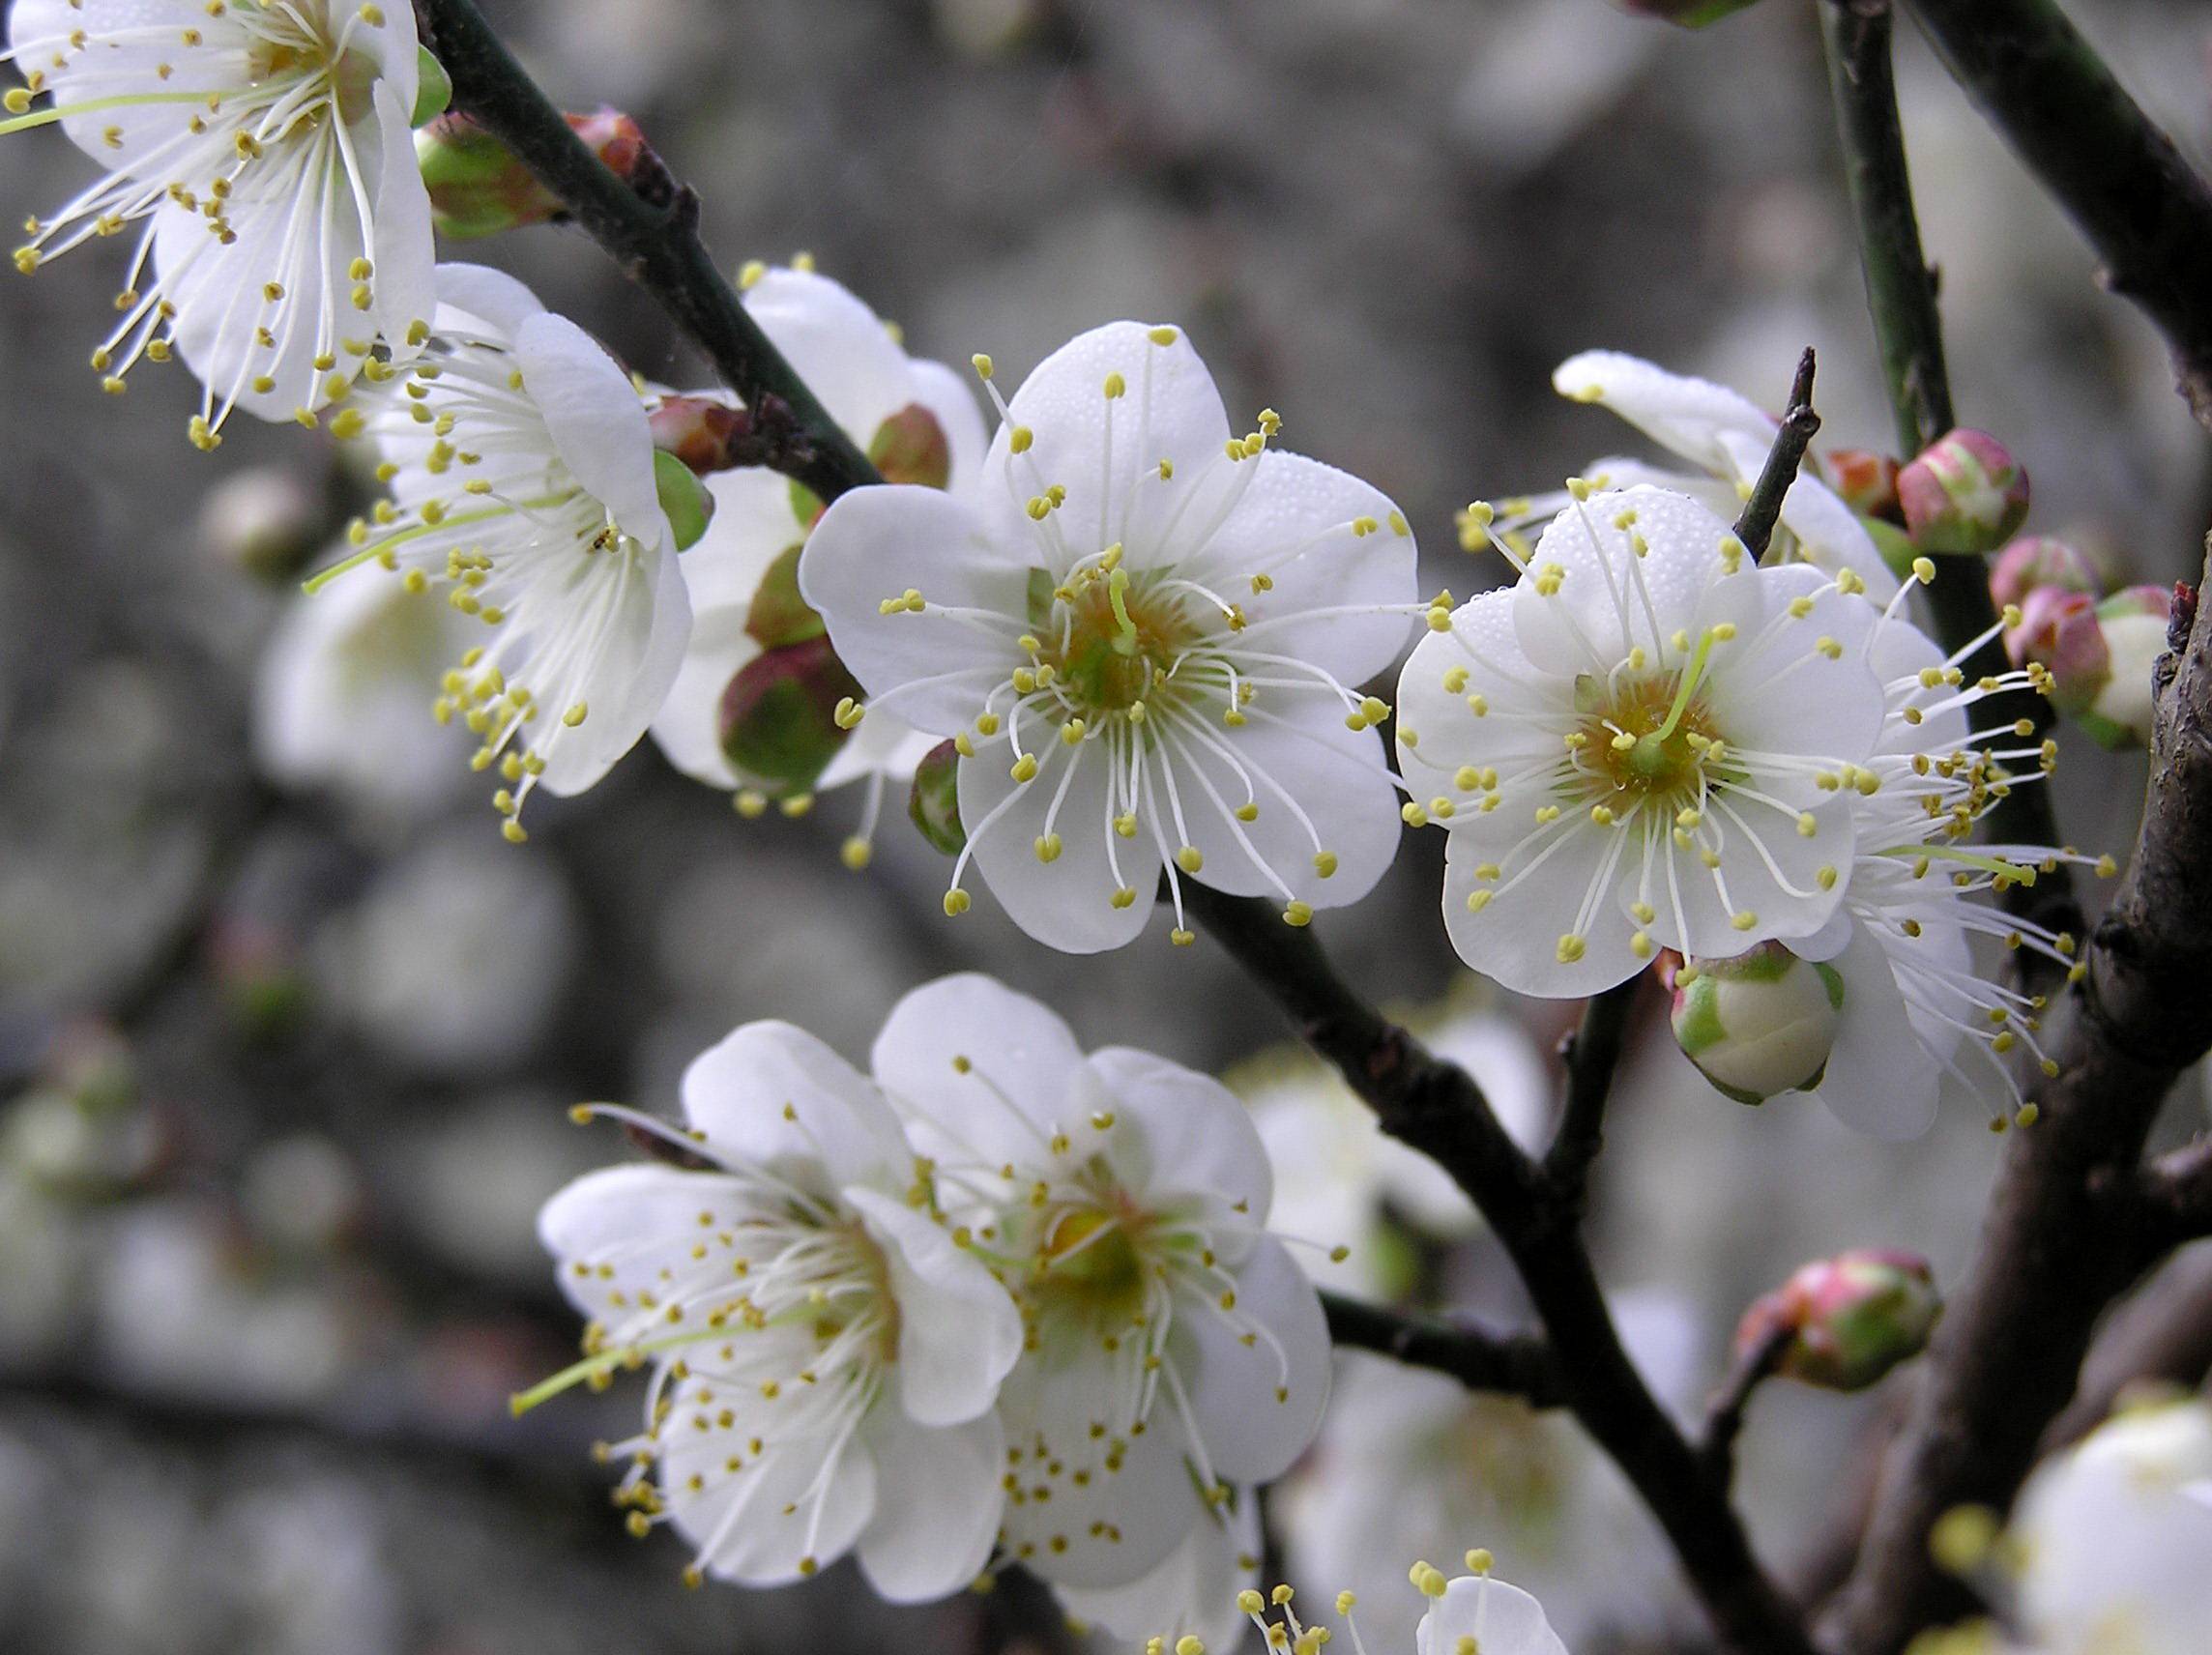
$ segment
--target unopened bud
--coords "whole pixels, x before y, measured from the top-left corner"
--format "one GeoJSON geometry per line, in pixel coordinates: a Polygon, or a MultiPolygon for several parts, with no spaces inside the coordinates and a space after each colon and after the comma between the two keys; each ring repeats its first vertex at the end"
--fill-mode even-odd
{"type": "Polygon", "coordinates": [[[2124,588],[2097,604],[2095,614],[2110,662],[2107,680],[2088,709],[2078,719],[2083,729],[2102,744],[2113,748],[2148,745],[2152,731],[2154,668],[2167,650],[2175,598],[2171,589],[2152,584],[2124,588]]]}
{"type": "Polygon", "coordinates": [[[869,444],[868,456],[886,482],[916,484],[943,489],[948,483],[950,472],[949,443],[938,419],[925,407],[916,402],[889,416],[880,426],[869,444]]]}
{"type": "Polygon", "coordinates": [[[1992,566],[1990,581],[1993,602],[2000,610],[2007,606],[2024,606],[2027,595],[2038,588],[2050,587],[2094,596],[2101,585],[2096,571],[2085,554],[2068,542],[2048,537],[2023,537],[2006,545],[1992,566]]]}
{"type": "Polygon", "coordinates": [[[801,546],[797,543],[786,548],[768,567],[755,590],[747,615],[746,631],[765,650],[773,650],[821,638],[827,629],[819,614],[808,605],[800,592],[797,573],[801,546]]]}
{"type": "Polygon", "coordinates": [[[734,450],[752,435],[748,412],[713,393],[696,395],[677,393],[662,397],[648,415],[655,448],[679,459],[695,474],[705,476],[744,462],[734,450]]]}
{"type": "Polygon", "coordinates": [[[909,815],[917,830],[932,847],[948,856],[955,856],[965,847],[966,837],[957,803],[957,754],[953,740],[947,740],[930,750],[917,766],[910,795],[909,815]]]}
{"type": "MultiPolygon", "coordinates": [[[[2092,596],[2056,586],[2031,588],[2018,607],[2022,623],[2004,630],[2004,649],[2016,666],[2038,661],[2050,672],[2048,698],[2062,712],[2075,716],[2086,711],[2105,688],[2112,673],[2108,647],[2092,596]]],[[[2158,632],[2163,643],[2163,622],[2158,632]]]]}
{"type": "Polygon", "coordinates": [[[664,450],[654,450],[654,469],[658,502],[669,522],[675,540],[676,551],[685,551],[702,537],[713,514],[714,500],[696,476],[680,458],[664,450]]]}
{"type": "Polygon", "coordinates": [[[1689,29],[1703,28],[1752,4],[1757,0],[1615,0],[1622,10],[1635,15],[1652,17],[1689,29]]]}
{"type": "Polygon", "coordinates": [[[1823,455],[1826,479],[1847,505],[1861,516],[1896,522],[1902,519],[1896,484],[1900,467],[1894,458],[1868,449],[1836,449],[1823,455]]]}
{"type": "MultiPolygon", "coordinates": [[[[441,235],[453,240],[477,239],[509,229],[550,220],[565,211],[561,199],[543,188],[503,143],[467,115],[450,111],[424,124],[416,134],[417,158],[430,200],[434,226],[441,235]]],[[[568,115],[568,125],[616,176],[628,180],[648,150],[641,131],[629,116],[604,108],[588,115],[568,115]]]]}
{"type": "Polygon", "coordinates": [[[325,549],[333,526],[328,494],[313,471],[271,466],[241,470],[216,484],[203,499],[198,515],[198,535],[208,555],[255,578],[280,584],[291,583],[316,554],[325,549]]]}
{"type": "Polygon", "coordinates": [[[807,792],[848,737],[835,716],[839,702],[864,694],[824,636],[768,651],[747,663],[732,680],[722,695],[719,724],[722,751],[742,775],[789,796],[807,792]]]}
{"type": "Polygon", "coordinates": [[[1738,1354],[1747,1354],[1777,1339],[1786,1340],[1775,1362],[1775,1373],[1822,1388],[1853,1392],[1874,1384],[1897,1365],[1923,1350],[1942,1308],[1928,1262],[1915,1255],[1892,1249],[1855,1249],[1801,1266],[1782,1287],[1757,1300],[1745,1313],[1734,1337],[1738,1354]]]}
{"type": "Polygon", "coordinates": [[[1897,486],[1906,525],[1919,550],[1934,554],[1979,554],[1995,550],[2014,535],[2027,516],[2030,485],[2025,471],[1999,441],[1984,431],[1961,427],[1940,438],[1901,471],[1897,486]]]}
{"type": "Polygon", "coordinates": [[[1842,977],[1829,966],[1806,961],[1771,940],[1743,954],[1722,960],[1689,960],[1675,977],[1671,1024],[1681,1050],[1718,1090],[1737,1101],[1754,1106],[1778,1093],[1815,1087],[1822,1077],[1840,1023],[1845,989],[1842,977]]]}

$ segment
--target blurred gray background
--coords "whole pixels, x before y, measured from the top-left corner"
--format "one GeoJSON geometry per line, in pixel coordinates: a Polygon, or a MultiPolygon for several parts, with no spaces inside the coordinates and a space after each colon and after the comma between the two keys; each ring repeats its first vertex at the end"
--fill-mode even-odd
{"type": "MultiPolygon", "coordinates": [[[[623,1431],[633,1397],[569,1398],[510,1423],[507,1394],[567,1360],[573,1336],[531,1233],[538,1202],[621,1144],[565,1120],[580,1097],[666,1108],[682,1062],[742,1019],[792,1016],[858,1059],[894,998],[943,970],[981,966],[1056,1002],[1089,1041],[1133,1040],[1212,1068],[1284,1036],[1280,1021],[1208,944],[1066,960],[1020,937],[983,896],[957,925],[938,916],[943,862],[892,819],[864,876],[837,865],[854,800],[749,824],[642,748],[586,798],[537,801],[528,847],[508,849],[474,786],[426,810],[366,809],[260,774],[247,736],[261,647],[295,588],[241,567],[241,527],[269,501],[321,500],[343,483],[323,440],[237,421],[212,461],[182,440],[197,396],[179,369],[140,371],[118,400],[85,367],[120,261],[95,248],[0,291],[0,1649],[73,1655],[559,1655],[583,1651],[979,1650],[1062,1638],[1020,1583],[929,1611],[881,1610],[842,1573],[777,1595],[679,1589],[680,1547],[625,1540],[585,1445],[623,1431]]],[[[1575,0],[516,0],[490,6],[557,102],[627,108],[708,204],[706,233],[726,265],[806,250],[905,329],[909,348],[956,362],[987,349],[1013,378],[1071,333],[1121,314],[1187,324],[1237,416],[1281,409],[1287,445],[1371,478],[1401,503],[1422,541],[1425,582],[1465,595],[1506,571],[1456,550],[1450,513],[1469,499],[1548,485],[1633,435],[1549,392],[1552,365],[1593,344],[1629,349],[1779,405],[1800,347],[1819,347],[1822,444],[1887,440],[1810,0],[1775,0],[1696,36],[1575,0]]],[[[1907,30],[1899,73],[1927,240],[1938,264],[1960,417],[2002,434],[2034,475],[2036,530],[2076,537],[2136,581],[2193,574],[2212,492],[2212,452],[2168,388],[2161,348],[1907,30]]],[[[1995,1146],[1970,1108],[1904,1152],[1849,1139],[1823,1120],[1726,1106],[1657,1052],[1631,1067],[1604,1174],[1597,1236],[1615,1283],[1688,1295],[1716,1363],[1738,1308],[1800,1257],[1875,1240],[1963,1258],[1995,1146]]],[[[1882,1402],[1763,1399],[1747,1449],[1748,1497],[1779,1562],[1819,1544],[1830,1485],[1882,1402]]],[[[1416,834],[1377,896],[1318,925],[1348,972],[1379,998],[1434,998],[1461,974],[1434,915],[1441,835],[1416,834]]],[[[2071,7],[2186,150],[2212,153],[2212,20],[2195,0],[2079,0],[2071,7]]],[[[684,384],[700,369],[581,234],[547,226],[454,250],[513,269],[650,377],[684,384]]],[[[2124,852],[2143,767],[2072,742],[2060,792],[2069,835],[2124,852]]],[[[57,132],[0,140],[0,218],[51,209],[89,175],[57,132]]],[[[1521,1008],[1548,1042],[1557,1010],[1521,1008]]]]}

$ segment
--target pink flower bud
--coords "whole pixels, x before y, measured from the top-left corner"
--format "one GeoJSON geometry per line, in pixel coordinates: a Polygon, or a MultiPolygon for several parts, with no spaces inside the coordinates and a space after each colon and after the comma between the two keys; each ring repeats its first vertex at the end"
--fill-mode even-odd
{"type": "Polygon", "coordinates": [[[1830,967],[1805,961],[1778,943],[1768,942],[1741,955],[1720,960],[1690,959],[1674,973],[1672,1026],[1681,1050],[1719,1091],[1739,1102],[1756,1105],[1776,1094],[1816,1086],[1823,1073],[1839,1025],[1844,994],[1843,978],[1830,967]]]}
{"type": "Polygon", "coordinates": [[[1991,572],[1991,595],[1997,607],[2023,604],[2029,592],[2045,586],[2094,596],[2102,583],[2085,554],[2068,542],[2047,537],[2025,537],[2010,542],[1997,557],[1991,572]]]}
{"type": "Polygon", "coordinates": [[[675,394],[664,396],[648,416],[655,448],[679,459],[696,475],[704,476],[746,462],[734,451],[751,436],[751,421],[746,411],[713,395],[675,394]]]}
{"type": "Polygon", "coordinates": [[[2107,684],[2112,671],[2107,642],[2091,596],[2052,585],[2032,588],[2019,607],[2022,623],[2003,633],[2004,650],[2017,666],[2039,661],[2052,675],[2046,693],[2060,712],[2075,714],[2086,710],[2107,684]]]}
{"type": "Polygon", "coordinates": [[[741,669],[725,689],[720,706],[720,743],[731,764],[743,775],[771,790],[793,795],[808,792],[847,738],[848,730],[837,721],[840,708],[862,697],[862,689],[835,654],[826,635],[765,652],[741,669]]]}
{"type": "Polygon", "coordinates": [[[2109,654],[2108,678],[2078,721],[2100,743],[2112,748],[2148,745],[2153,724],[2153,672],[2159,657],[2166,652],[2175,597],[2170,588],[2142,584],[2121,590],[2097,604],[2095,613],[2109,654]]]}
{"type": "Polygon", "coordinates": [[[1774,1372],[1821,1388],[1854,1392],[1872,1385],[1897,1365],[1923,1350],[1942,1308],[1929,1263],[1915,1255],[1889,1249],[1858,1249],[1801,1266],[1782,1287],[1753,1302],[1740,1322],[1734,1340],[1739,1356],[1758,1350],[1776,1339],[1784,1340],[1774,1372]]]}
{"type": "Polygon", "coordinates": [[[2004,446],[1987,432],[1962,427],[1939,439],[1900,472],[1898,491],[1906,524],[1916,545],[1926,553],[1973,555],[1994,550],[2018,531],[2028,511],[2029,486],[2026,473],[2004,446]]]}
{"type": "Polygon", "coordinates": [[[929,750],[916,770],[909,801],[909,814],[916,828],[932,847],[948,856],[957,856],[967,841],[958,807],[956,786],[958,758],[953,741],[948,740],[929,750]]]}
{"type": "Polygon", "coordinates": [[[1826,480],[1847,505],[1858,515],[1897,522],[1901,513],[1896,486],[1900,467],[1895,459],[1871,450],[1839,449],[1828,451],[1823,458],[1826,480]]]}

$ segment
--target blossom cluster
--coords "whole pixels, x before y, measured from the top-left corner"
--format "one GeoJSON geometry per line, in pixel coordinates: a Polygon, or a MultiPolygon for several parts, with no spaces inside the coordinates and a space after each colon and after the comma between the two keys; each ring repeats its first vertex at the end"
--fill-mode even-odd
{"type": "Polygon", "coordinates": [[[747,1024],[690,1064],[680,1127],[606,1104],[578,1111],[622,1119],[665,1143],[683,1165],[626,1165],[584,1176],[546,1205],[539,1227],[566,1292],[589,1320],[583,1360],[522,1400],[650,1364],[643,1428],[606,1451],[628,1466],[620,1491],[635,1532],[668,1524],[688,1541],[695,1576],[772,1585],[851,1553],[886,1598],[918,1602],[962,1588],[999,1561],[1020,1561],[1060,1588],[1072,1612],[1137,1636],[1177,1604],[1188,1624],[1213,1625],[1258,1553],[1252,1486],[1284,1472],[1316,1434],[1329,1388],[1329,1341],[1315,1288],[1266,1223],[1273,1191],[1266,1155],[1240,1102],[1213,1080],[1127,1047],[1085,1053],[1054,1011],[987,978],[965,974],[917,988],[891,1012],[862,1075],[814,1038],[783,1023],[747,1024]]]}

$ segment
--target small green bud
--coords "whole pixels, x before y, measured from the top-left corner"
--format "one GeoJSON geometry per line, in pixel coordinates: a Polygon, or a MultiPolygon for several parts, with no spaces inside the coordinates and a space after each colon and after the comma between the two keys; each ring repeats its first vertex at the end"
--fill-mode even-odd
{"type": "Polygon", "coordinates": [[[909,800],[909,815],[917,830],[932,847],[948,856],[955,856],[965,847],[966,837],[958,807],[956,784],[958,757],[952,740],[948,740],[929,750],[917,769],[909,800]]]}
{"type": "Polygon", "coordinates": [[[768,567],[755,591],[746,619],[746,632],[767,651],[820,638],[826,629],[820,615],[807,604],[799,590],[797,574],[801,546],[797,544],[787,547],[768,567]]]}
{"type": "Polygon", "coordinates": [[[835,720],[839,702],[861,699],[864,692],[835,654],[827,636],[765,652],[742,668],[725,689],[720,706],[720,735],[724,754],[741,773],[780,794],[808,792],[849,735],[835,720]]]}
{"type": "Polygon", "coordinates": [[[695,475],[681,459],[665,450],[655,450],[653,456],[657,498],[674,535],[676,551],[682,552],[696,544],[705,533],[714,511],[713,498],[695,475]]]}
{"type": "Polygon", "coordinates": [[[940,422],[926,406],[911,404],[890,416],[880,425],[869,446],[869,457],[886,481],[945,488],[950,478],[949,443],[940,422]]]}
{"type": "Polygon", "coordinates": [[[1804,961],[1779,943],[1769,941],[1732,959],[1688,961],[1676,975],[1671,1023],[1681,1050],[1719,1091],[1739,1102],[1756,1105],[1778,1093],[1819,1085],[1840,1026],[1844,981],[1830,966],[1804,961]]]}

